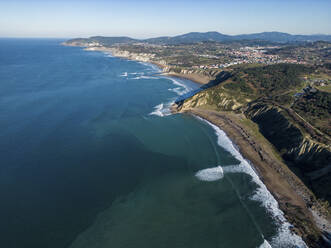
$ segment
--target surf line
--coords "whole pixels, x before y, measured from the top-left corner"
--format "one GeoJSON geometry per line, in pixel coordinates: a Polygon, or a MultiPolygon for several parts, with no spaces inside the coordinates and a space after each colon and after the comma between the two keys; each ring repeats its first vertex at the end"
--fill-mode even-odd
{"type": "MultiPolygon", "coordinates": [[[[155,106],[154,107],[154,111],[148,114],[150,115],[155,115],[161,117],[168,116],[172,114],[170,109],[176,98],[172,98],[167,100],[169,101],[167,102],[163,102],[155,106]]],[[[175,79],[170,77],[160,77],[170,81],[176,86],[178,86],[179,87],[171,88],[171,91],[175,92],[178,96],[182,95],[190,91],[192,89],[191,88],[183,83],[182,83],[175,79]]]]}
{"type": "Polygon", "coordinates": [[[251,176],[254,183],[258,186],[254,193],[249,199],[254,200],[260,202],[263,207],[271,214],[275,221],[277,225],[277,234],[271,238],[271,243],[278,247],[295,247],[302,248],[307,246],[300,236],[297,235],[290,230],[291,225],[285,217],[276,200],[263,183],[254,169],[252,164],[241,155],[238,148],[229,138],[226,133],[217,126],[213,124],[202,118],[199,119],[213,128],[217,137],[217,144],[222,147],[235,157],[236,159],[240,161],[240,164],[233,166],[226,166],[222,169],[225,171],[232,172],[240,172],[245,173],[251,176]]]}
{"type": "MultiPolygon", "coordinates": [[[[238,190],[235,186],[231,178],[224,175],[224,170],[222,169],[223,176],[225,180],[227,180],[230,184],[236,195],[243,208],[244,208],[252,222],[257,231],[261,236],[262,239],[265,240],[264,236],[261,229],[253,216],[251,212],[247,206],[243,201],[241,196],[238,190]]],[[[216,159],[218,166],[222,168],[219,164],[220,164],[220,156],[217,148],[212,138],[207,132],[204,128],[200,127],[202,131],[208,138],[208,139],[214,150],[215,156],[216,154],[216,159]]],[[[201,121],[206,123],[209,124],[209,122],[198,116],[194,116],[201,121]]]]}

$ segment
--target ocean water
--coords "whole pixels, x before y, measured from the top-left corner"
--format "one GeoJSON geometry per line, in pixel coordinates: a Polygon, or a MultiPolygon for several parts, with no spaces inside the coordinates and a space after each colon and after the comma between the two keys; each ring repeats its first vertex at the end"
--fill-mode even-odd
{"type": "Polygon", "coordinates": [[[60,46],[61,40],[47,39],[0,39],[0,235],[0,247],[13,248],[88,248],[173,248],[306,247],[301,239],[290,232],[290,228],[276,202],[259,179],[250,165],[240,154],[223,131],[201,119],[187,115],[170,115],[169,106],[178,96],[200,87],[190,81],[160,76],[155,66],[113,57],[99,52],[88,52],[76,47],[60,46]]]}

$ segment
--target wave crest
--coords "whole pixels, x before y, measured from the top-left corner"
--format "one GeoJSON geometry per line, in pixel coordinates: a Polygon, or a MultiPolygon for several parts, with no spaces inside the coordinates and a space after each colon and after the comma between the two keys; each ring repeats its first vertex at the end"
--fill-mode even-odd
{"type": "Polygon", "coordinates": [[[307,248],[307,246],[301,237],[291,232],[290,227],[292,226],[286,219],[283,212],[279,208],[278,203],[276,200],[268,190],[252,167],[247,160],[245,160],[234,145],[225,132],[215,125],[202,118],[198,117],[197,118],[211,126],[215,131],[217,137],[217,141],[218,145],[222,147],[233,155],[236,159],[240,161],[240,165],[227,166],[223,168],[225,172],[242,172],[248,174],[252,177],[252,181],[256,183],[258,187],[251,198],[253,200],[260,202],[262,206],[266,208],[268,212],[272,215],[276,222],[278,226],[278,231],[277,235],[270,240],[271,244],[263,242],[262,247],[271,247],[302,248],[307,248]]]}
{"type": "Polygon", "coordinates": [[[172,102],[165,104],[163,103],[159,104],[154,107],[154,111],[149,114],[150,115],[155,115],[160,117],[164,117],[165,116],[171,115],[170,107],[172,103],[172,102]]]}
{"type": "Polygon", "coordinates": [[[204,181],[216,181],[222,178],[223,178],[224,172],[223,174],[223,170],[221,166],[217,166],[217,167],[205,169],[198,171],[195,175],[199,180],[204,181]]]}

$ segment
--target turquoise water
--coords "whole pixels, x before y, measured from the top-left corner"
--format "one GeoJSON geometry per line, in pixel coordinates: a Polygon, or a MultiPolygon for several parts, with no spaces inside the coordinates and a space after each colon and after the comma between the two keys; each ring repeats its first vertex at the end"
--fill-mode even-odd
{"type": "Polygon", "coordinates": [[[200,87],[189,81],[158,76],[158,69],[150,65],[117,58],[98,52],[88,52],[78,48],[60,46],[60,40],[12,39],[0,39],[0,200],[0,246],[8,248],[46,248],[77,247],[146,248],[151,247],[202,248],[271,247],[296,247],[290,244],[301,244],[299,238],[290,234],[282,216],[272,198],[255,177],[254,173],[222,132],[204,121],[188,115],[169,115],[168,106],[178,95],[200,87]]]}

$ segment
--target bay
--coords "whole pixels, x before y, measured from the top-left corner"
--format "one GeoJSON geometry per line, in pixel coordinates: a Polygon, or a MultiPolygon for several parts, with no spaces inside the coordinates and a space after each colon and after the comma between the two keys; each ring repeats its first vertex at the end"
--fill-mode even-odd
{"type": "MultiPolygon", "coordinates": [[[[258,185],[247,172],[225,173],[213,180],[202,180],[195,174],[209,168],[240,165],[241,161],[219,144],[215,129],[203,121],[188,115],[170,115],[168,107],[179,95],[200,86],[190,81],[160,76],[157,68],[151,65],[117,58],[98,52],[88,52],[76,47],[60,46],[61,40],[49,39],[0,39],[0,220],[0,245],[7,248],[82,247],[191,247],[258,247],[268,241],[272,243],[279,231],[279,225],[270,211],[258,200],[254,199],[258,185]]],[[[276,247],[286,247],[276,243],[276,247]]]]}

